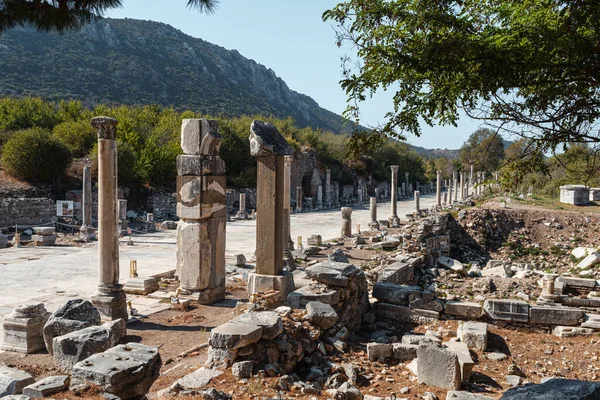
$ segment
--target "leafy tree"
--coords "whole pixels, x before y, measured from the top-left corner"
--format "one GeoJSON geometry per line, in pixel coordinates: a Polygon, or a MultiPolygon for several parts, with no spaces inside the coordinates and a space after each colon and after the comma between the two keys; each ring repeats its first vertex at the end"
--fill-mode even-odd
{"type": "MultiPolygon", "coordinates": [[[[122,0],[3,0],[0,4],[0,34],[9,28],[31,24],[41,31],[56,31],[61,32],[79,28],[88,23],[98,20],[105,11],[122,6],[122,0]]],[[[219,0],[188,0],[187,6],[196,8],[201,12],[214,12],[219,0]]]]}
{"type": "Polygon", "coordinates": [[[54,182],[63,175],[65,170],[71,164],[71,155],[68,149],[56,138],[52,136],[49,132],[39,128],[33,128],[27,130],[16,132],[7,142],[3,147],[2,152],[2,165],[6,170],[12,176],[30,181],[46,183],[50,183],[54,182]]]}
{"type": "Polygon", "coordinates": [[[383,89],[395,90],[392,104],[383,132],[402,137],[407,133],[421,135],[421,124],[456,125],[461,108],[472,118],[484,120],[498,128],[532,139],[532,143],[543,153],[565,142],[599,142],[600,138],[597,122],[600,115],[600,60],[598,43],[600,39],[600,2],[587,0],[577,1],[549,0],[509,1],[477,0],[346,0],[323,14],[323,20],[337,23],[337,45],[351,44],[357,53],[358,63],[348,57],[343,64],[344,77],[341,83],[348,95],[346,115],[359,121],[359,104],[372,94],[383,89]]]}
{"type": "Polygon", "coordinates": [[[79,158],[87,155],[93,147],[97,139],[97,133],[91,125],[89,120],[81,120],[77,121],[68,121],[55,126],[52,133],[60,141],[69,149],[73,157],[79,158]]]}
{"type": "Polygon", "coordinates": [[[471,134],[460,150],[460,159],[464,170],[470,171],[470,164],[473,164],[476,170],[487,172],[492,172],[497,170],[504,158],[504,145],[501,137],[495,132],[486,128],[480,128],[471,134]]]}

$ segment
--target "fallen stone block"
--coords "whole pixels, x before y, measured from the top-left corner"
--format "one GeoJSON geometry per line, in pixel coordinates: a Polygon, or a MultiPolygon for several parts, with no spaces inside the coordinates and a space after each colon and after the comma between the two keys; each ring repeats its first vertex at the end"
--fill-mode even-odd
{"type": "Polygon", "coordinates": [[[417,373],[418,381],[427,385],[445,389],[459,389],[461,385],[461,374],[458,356],[453,352],[433,344],[426,344],[418,346],[417,355],[417,373]]]}
{"type": "Polygon", "coordinates": [[[580,309],[574,308],[554,306],[534,306],[530,308],[530,324],[557,325],[564,325],[571,326],[578,325],[584,316],[584,312],[580,309]]]}
{"type": "Polygon", "coordinates": [[[502,265],[491,268],[486,268],[480,271],[482,277],[496,277],[507,278],[511,276],[512,276],[512,271],[508,265],[502,265]]]}
{"type": "Polygon", "coordinates": [[[580,269],[588,269],[597,264],[600,263],[600,253],[599,253],[595,251],[585,257],[581,262],[577,264],[577,268],[580,269]]]}
{"type": "Polygon", "coordinates": [[[317,326],[323,329],[328,329],[332,327],[338,320],[338,315],[331,305],[320,302],[315,301],[307,302],[306,309],[307,315],[312,323],[317,326]]]}
{"type": "Polygon", "coordinates": [[[349,263],[349,260],[346,255],[343,251],[342,249],[336,249],[328,256],[328,260],[334,262],[345,263],[349,263]]]}
{"type": "Polygon", "coordinates": [[[414,279],[414,269],[413,265],[403,262],[398,261],[384,268],[378,275],[378,282],[387,282],[395,284],[403,285],[411,283],[414,279]]]}
{"type": "Polygon", "coordinates": [[[403,362],[410,361],[416,358],[417,354],[418,344],[393,343],[393,358],[399,361],[403,362]]]}
{"type": "Polygon", "coordinates": [[[457,332],[457,336],[461,342],[465,344],[469,349],[476,349],[481,351],[485,351],[487,346],[487,324],[478,322],[464,322],[460,321],[457,332]]]}
{"type": "Polygon", "coordinates": [[[476,319],[480,318],[483,314],[483,309],[481,304],[472,302],[447,301],[445,305],[445,313],[449,315],[472,319],[476,319]]]}
{"type": "Polygon", "coordinates": [[[283,331],[283,322],[280,316],[273,311],[263,311],[259,312],[249,312],[241,315],[228,322],[245,324],[262,328],[261,337],[262,339],[271,340],[280,335],[283,331]]]}
{"type": "Polygon", "coordinates": [[[393,344],[377,343],[367,343],[367,353],[369,360],[374,361],[381,359],[393,358],[393,344]]]}
{"type": "Polygon", "coordinates": [[[375,313],[378,319],[389,320],[396,322],[406,322],[422,324],[429,323],[436,323],[440,316],[438,312],[428,310],[412,309],[407,306],[387,303],[376,303],[375,313]]]}
{"type": "Polygon", "coordinates": [[[231,368],[232,374],[234,376],[241,379],[250,378],[252,375],[253,369],[253,365],[251,361],[240,361],[242,362],[237,362],[233,364],[231,368]]]}
{"type": "Polygon", "coordinates": [[[298,309],[305,308],[306,304],[311,301],[317,301],[331,305],[335,305],[339,303],[340,299],[340,294],[339,290],[326,288],[326,286],[310,285],[298,289],[289,294],[287,298],[287,301],[290,307],[298,309]]]}
{"type": "Polygon", "coordinates": [[[157,348],[135,343],[129,343],[125,345],[119,345],[104,352],[93,355],[87,359],[78,363],[73,367],[71,375],[72,383],[85,383],[97,385],[104,391],[125,399],[145,396],[154,382],[158,378],[162,362],[157,348]]]}
{"type": "Polygon", "coordinates": [[[157,278],[151,277],[139,277],[131,278],[131,276],[123,287],[124,292],[130,294],[146,295],[159,290],[159,282],[157,278]]]}
{"type": "Polygon", "coordinates": [[[589,254],[596,251],[596,249],[595,248],[581,247],[576,247],[571,251],[571,255],[575,258],[577,259],[581,259],[585,257],[589,254]]]}
{"type": "Polygon", "coordinates": [[[593,334],[595,330],[588,328],[575,327],[567,326],[555,326],[552,332],[555,336],[562,338],[574,337],[579,336],[588,336],[593,334]]]}
{"type": "Polygon", "coordinates": [[[434,336],[429,335],[413,334],[404,334],[401,339],[401,344],[412,345],[417,345],[428,343],[440,344],[441,340],[434,336]]]}
{"type": "Polygon", "coordinates": [[[209,345],[213,347],[219,348],[236,349],[245,347],[260,340],[262,333],[262,327],[255,325],[250,325],[243,323],[228,322],[213,329],[209,339],[209,345]]]}
{"type": "Polygon", "coordinates": [[[462,381],[469,381],[474,366],[474,362],[470,355],[469,349],[465,343],[459,342],[448,342],[443,344],[457,355],[461,372],[461,377],[462,381]]]}
{"type": "Polygon", "coordinates": [[[453,259],[449,257],[441,256],[442,257],[438,257],[437,262],[439,265],[443,267],[454,271],[460,273],[465,272],[465,269],[463,264],[457,260],[453,259]]]}
{"type": "Polygon", "coordinates": [[[34,230],[35,234],[43,236],[50,236],[55,234],[56,232],[56,228],[54,227],[33,227],[33,232],[34,230]]]}
{"type": "Polygon", "coordinates": [[[311,235],[311,236],[307,238],[307,245],[312,246],[321,246],[322,244],[322,239],[321,235],[311,235]]]}
{"type": "Polygon", "coordinates": [[[235,265],[238,266],[245,266],[247,262],[247,260],[244,254],[239,254],[237,255],[236,256],[236,260],[235,265]]]}
{"type": "Polygon", "coordinates": [[[328,285],[344,287],[348,286],[348,282],[350,278],[359,273],[359,270],[355,266],[351,264],[330,261],[326,261],[306,268],[305,271],[307,276],[317,281],[328,285]]]}
{"type": "Polygon", "coordinates": [[[372,295],[377,299],[382,302],[394,304],[405,305],[409,305],[409,296],[422,294],[422,289],[417,286],[406,286],[385,282],[379,282],[374,285],[372,295]]]}
{"type": "Polygon", "coordinates": [[[600,398],[600,382],[592,382],[555,378],[541,384],[532,384],[510,389],[503,394],[502,400],[555,400],[596,399],[600,398]]]}
{"type": "Polygon", "coordinates": [[[160,224],[159,228],[162,230],[173,230],[177,229],[177,227],[178,223],[174,221],[164,221],[160,224]]]}
{"type": "Polygon", "coordinates": [[[23,389],[27,386],[35,382],[34,378],[28,373],[24,371],[1,364],[0,365],[0,398],[5,396],[21,394],[23,389]]]}
{"type": "Polygon", "coordinates": [[[70,382],[70,376],[66,375],[60,376],[53,376],[47,377],[27,386],[23,390],[23,395],[28,396],[33,399],[34,398],[44,398],[63,391],[68,390],[70,382]]]}
{"type": "Polygon", "coordinates": [[[46,348],[52,356],[52,342],[54,337],[63,335],[92,326],[97,326],[101,324],[100,312],[94,307],[90,301],[82,299],[74,299],[69,301],[50,316],[43,329],[43,335],[46,348]]]}
{"type": "Polygon", "coordinates": [[[31,238],[32,242],[37,246],[51,246],[55,245],[55,244],[57,237],[56,235],[45,236],[41,235],[32,235],[31,238]]]}
{"type": "Polygon", "coordinates": [[[53,352],[54,364],[59,371],[67,373],[70,372],[74,365],[79,362],[86,359],[92,355],[103,352],[107,350],[115,345],[114,336],[109,328],[102,326],[93,326],[69,333],[65,335],[55,337],[53,340],[53,352]]]}
{"type": "Polygon", "coordinates": [[[458,391],[452,390],[447,392],[446,400],[494,400],[492,397],[476,394],[464,391],[458,391]]]}
{"type": "Polygon", "coordinates": [[[422,297],[419,297],[409,302],[409,307],[413,309],[426,310],[438,312],[439,313],[444,311],[444,305],[442,301],[438,299],[426,299],[422,297]]]}
{"type": "Polygon", "coordinates": [[[523,322],[527,323],[529,320],[529,305],[527,302],[516,300],[485,300],[483,308],[486,314],[491,318],[495,320],[501,320],[515,322],[523,322]]]}
{"type": "Polygon", "coordinates": [[[32,353],[46,348],[43,336],[43,328],[50,315],[43,303],[34,303],[17,307],[14,311],[5,316],[3,323],[3,336],[2,343],[0,347],[1,350],[25,353],[32,353]]]}
{"type": "Polygon", "coordinates": [[[232,365],[236,358],[238,353],[238,349],[217,348],[215,347],[209,346],[207,354],[207,360],[204,365],[209,368],[219,369],[223,369],[228,367],[232,365]]]}
{"type": "Polygon", "coordinates": [[[177,396],[179,393],[184,392],[196,391],[210,384],[212,380],[222,375],[223,371],[212,369],[203,367],[181,378],[175,382],[168,388],[158,393],[159,398],[170,396],[177,396]]]}
{"type": "Polygon", "coordinates": [[[124,338],[127,334],[126,322],[121,318],[107,322],[101,326],[108,328],[107,329],[111,330],[114,341],[116,345],[122,338],[124,338]]]}

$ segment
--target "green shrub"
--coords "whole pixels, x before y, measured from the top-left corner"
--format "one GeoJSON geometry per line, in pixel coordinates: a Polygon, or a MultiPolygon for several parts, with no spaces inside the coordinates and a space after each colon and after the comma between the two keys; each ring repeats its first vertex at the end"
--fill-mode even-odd
{"type": "Polygon", "coordinates": [[[3,148],[2,157],[2,164],[7,172],[12,176],[30,181],[50,183],[61,177],[71,162],[71,154],[64,144],[54,137],[47,131],[40,128],[33,128],[27,130],[16,132],[11,136],[3,148]]]}
{"type": "Polygon", "coordinates": [[[97,139],[97,135],[89,120],[82,120],[78,121],[70,121],[59,124],[53,130],[53,135],[61,141],[70,151],[74,157],[78,158],[83,157],[89,153],[97,139]]]}

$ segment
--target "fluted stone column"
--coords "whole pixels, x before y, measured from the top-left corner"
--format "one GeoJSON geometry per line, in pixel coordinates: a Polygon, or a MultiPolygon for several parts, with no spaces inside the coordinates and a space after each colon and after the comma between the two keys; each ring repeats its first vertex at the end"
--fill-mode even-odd
{"type": "Polygon", "coordinates": [[[371,220],[368,225],[370,231],[377,231],[380,229],[380,225],[377,218],[377,201],[376,197],[370,197],[370,218],[371,220]]]}
{"type": "MultiPolygon", "coordinates": [[[[391,184],[392,188],[391,209],[391,214],[388,220],[388,226],[396,228],[400,226],[400,220],[397,214],[397,197],[398,175],[398,170],[399,166],[397,165],[390,166],[391,170],[391,184]]],[[[405,174],[408,180],[408,173],[405,174]]]]}
{"type": "Polygon", "coordinates": [[[117,176],[118,169],[117,164],[117,144],[116,140],[117,120],[107,117],[94,117],[90,123],[98,132],[98,187],[99,191],[98,204],[98,269],[99,275],[97,291],[91,298],[93,304],[102,314],[114,320],[119,318],[128,319],[125,293],[119,281],[119,252],[117,231],[118,227],[117,176]]]}
{"type": "Polygon", "coordinates": [[[240,193],[239,196],[239,209],[237,214],[237,218],[242,219],[247,219],[246,204],[246,193],[240,193]]]}
{"type": "Polygon", "coordinates": [[[184,154],[177,156],[177,214],[180,218],[177,234],[177,269],[183,294],[203,304],[212,304],[225,298],[225,250],[227,209],[226,202],[226,188],[225,165],[219,154],[221,138],[217,121],[202,119],[183,119],[181,131],[181,146],[184,154]]]}
{"type": "Polygon", "coordinates": [[[83,172],[83,183],[82,206],[82,225],[80,229],[81,238],[85,241],[92,240],[95,236],[92,226],[92,195],[91,172],[91,161],[86,159],[83,172]]]}
{"type": "Polygon", "coordinates": [[[303,193],[301,185],[296,188],[296,212],[298,213],[302,212],[303,204],[303,193]]]}
{"type": "Polygon", "coordinates": [[[418,217],[420,214],[420,190],[419,192],[418,190],[414,192],[414,197],[415,211],[418,217]]]}
{"type": "Polygon", "coordinates": [[[452,178],[451,185],[452,191],[450,192],[454,193],[450,196],[450,204],[454,204],[452,203],[457,200],[457,172],[455,171],[452,172],[452,178]]]}
{"type": "Polygon", "coordinates": [[[332,192],[331,185],[331,170],[327,168],[326,172],[325,187],[325,207],[328,209],[332,207],[332,195],[331,190],[332,192]]]}
{"type": "Polygon", "coordinates": [[[458,196],[458,200],[461,201],[464,199],[465,175],[467,173],[463,172],[460,172],[460,186],[458,196]]]}
{"type": "Polygon", "coordinates": [[[248,285],[248,294],[264,292],[268,290],[279,290],[282,301],[286,301],[288,294],[294,290],[293,274],[283,271],[283,241],[289,239],[284,234],[284,180],[284,163],[285,156],[293,155],[293,150],[273,124],[255,120],[251,123],[250,145],[251,155],[257,159],[257,207],[256,230],[256,273],[249,274],[248,285]]]}
{"type": "Polygon", "coordinates": [[[342,207],[341,210],[342,217],[341,236],[344,237],[352,237],[352,224],[351,215],[353,210],[349,207],[342,207]]]}
{"type": "Polygon", "coordinates": [[[437,206],[440,207],[441,207],[441,189],[442,185],[441,172],[439,169],[437,172],[437,179],[436,186],[437,184],[436,191],[436,196],[437,206]]]}

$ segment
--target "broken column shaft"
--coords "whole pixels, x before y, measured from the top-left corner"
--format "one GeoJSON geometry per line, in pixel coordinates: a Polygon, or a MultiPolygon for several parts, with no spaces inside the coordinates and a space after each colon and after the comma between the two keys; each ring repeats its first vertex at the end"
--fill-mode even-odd
{"type": "MultiPolygon", "coordinates": [[[[397,214],[397,198],[398,176],[398,167],[399,166],[395,165],[390,166],[391,170],[391,184],[392,188],[391,193],[392,191],[391,202],[391,215],[388,220],[388,227],[400,227],[400,220],[397,214]]],[[[408,180],[408,173],[405,174],[408,180]]]]}
{"type": "Polygon", "coordinates": [[[91,125],[97,129],[98,138],[98,267],[99,276],[97,291],[91,298],[93,304],[104,315],[114,320],[119,318],[128,319],[125,293],[119,283],[119,273],[118,220],[117,183],[117,144],[116,140],[117,120],[107,117],[96,117],[92,119],[91,125]]]}
{"type": "Polygon", "coordinates": [[[341,236],[344,237],[352,237],[352,224],[351,215],[353,210],[349,207],[342,207],[341,210],[342,217],[341,236]]]}
{"type": "Polygon", "coordinates": [[[377,198],[375,197],[370,197],[370,218],[371,220],[368,225],[370,230],[372,231],[376,231],[380,229],[380,226],[377,217],[377,198]]]}
{"type": "Polygon", "coordinates": [[[437,207],[441,207],[441,190],[442,182],[441,175],[441,171],[438,170],[437,173],[436,192],[436,197],[437,207]]]}

